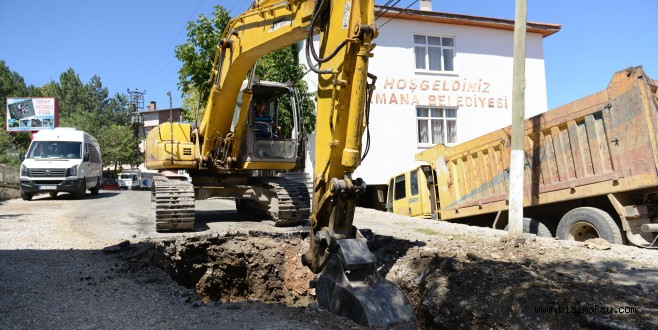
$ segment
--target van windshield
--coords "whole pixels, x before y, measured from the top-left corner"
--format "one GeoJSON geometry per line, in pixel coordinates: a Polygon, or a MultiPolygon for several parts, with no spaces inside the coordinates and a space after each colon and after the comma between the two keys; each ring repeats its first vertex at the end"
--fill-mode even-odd
{"type": "Polygon", "coordinates": [[[81,142],[53,141],[34,141],[32,144],[28,153],[27,158],[32,159],[81,159],[81,142]]]}
{"type": "Polygon", "coordinates": [[[120,174],[119,178],[125,180],[137,180],[137,175],[135,174],[120,174]]]}

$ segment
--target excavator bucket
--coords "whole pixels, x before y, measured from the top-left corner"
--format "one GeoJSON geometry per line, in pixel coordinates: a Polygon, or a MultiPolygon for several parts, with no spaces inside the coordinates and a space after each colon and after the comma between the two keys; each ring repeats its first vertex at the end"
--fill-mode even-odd
{"type": "Polygon", "coordinates": [[[375,256],[369,251],[364,239],[345,239],[337,241],[338,251],[328,259],[325,267],[322,272],[318,275],[315,286],[317,299],[319,306],[335,314],[344,316],[364,326],[373,327],[394,327],[398,329],[416,329],[417,325],[412,307],[405,293],[396,285],[382,278],[377,272],[375,266],[375,256]]]}

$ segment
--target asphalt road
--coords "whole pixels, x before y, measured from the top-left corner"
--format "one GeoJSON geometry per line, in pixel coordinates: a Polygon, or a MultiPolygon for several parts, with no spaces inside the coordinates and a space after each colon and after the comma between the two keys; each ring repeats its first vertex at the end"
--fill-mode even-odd
{"type": "MultiPolygon", "coordinates": [[[[337,317],[315,307],[294,308],[283,305],[254,302],[205,305],[199,301],[193,290],[182,287],[172,281],[166,273],[150,266],[136,271],[114,253],[107,253],[104,249],[126,240],[134,243],[150,239],[168,238],[193,234],[162,234],[154,232],[154,225],[150,218],[150,193],[146,191],[101,191],[98,195],[76,200],[65,194],[55,197],[40,195],[28,202],[19,199],[0,201],[0,329],[294,329],[343,329],[357,326],[345,319],[337,317]]],[[[241,217],[230,200],[198,201],[199,229],[194,235],[241,228],[283,230],[258,221],[234,222],[241,217]]]]}

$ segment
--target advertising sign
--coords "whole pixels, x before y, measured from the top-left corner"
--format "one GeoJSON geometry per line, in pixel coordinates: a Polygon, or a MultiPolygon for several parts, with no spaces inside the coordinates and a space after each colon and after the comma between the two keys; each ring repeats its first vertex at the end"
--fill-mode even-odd
{"type": "Polygon", "coordinates": [[[16,98],[6,98],[7,110],[7,131],[36,131],[44,129],[54,129],[58,124],[58,100],[55,98],[42,98],[16,97],[16,98]]]}

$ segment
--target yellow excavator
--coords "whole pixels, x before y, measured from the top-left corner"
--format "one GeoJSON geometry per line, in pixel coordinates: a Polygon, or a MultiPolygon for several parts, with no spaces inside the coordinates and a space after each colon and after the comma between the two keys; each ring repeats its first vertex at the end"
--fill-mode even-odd
{"type": "Polygon", "coordinates": [[[211,90],[199,129],[183,123],[163,123],[148,134],[145,153],[147,168],[165,171],[187,170],[192,182],[162,176],[154,180],[153,196],[157,231],[194,231],[194,200],[215,196],[234,197],[238,210],[257,210],[266,213],[282,226],[310,220],[310,246],[301,261],[317,275],[313,283],[319,306],[367,326],[384,327],[390,326],[415,327],[413,310],[403,290],[377,274],[375,256],[369,251],[366,240],[353,223],[357,198],[367,187],[361,178],[351,178],[362,159],[362,136],[366,128],[368,108],[377,78],[368,72],[368,63],[378,31],[375,24],[374,0],[260,0],[253,3],[249,9],[229,22],[218,45],[211,75],[211,90]],[[312,207],[306,185],[275,174],[293,169],[299,160],[301,122],[294,90],[283,84],[260,82],[252,76],[258,59],[264,55],[302,40],[306,41],[306,56],[309,66],[318,76],[315,150],[312,207]],[[277,107],[282,104],[292,104],[292,130],[281,132],[277,120],[282,113],[277,107]],[[265,108],[265,120],[255,111],[256,107],[265,108]],[[314,36],[319,34],[319,47],[314,46],[314,36]]]}

